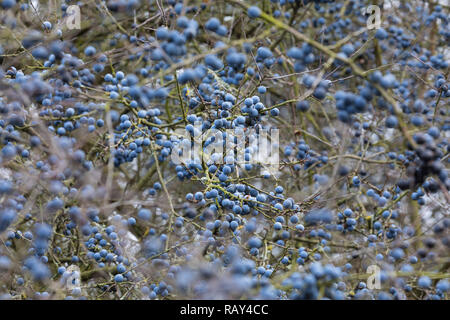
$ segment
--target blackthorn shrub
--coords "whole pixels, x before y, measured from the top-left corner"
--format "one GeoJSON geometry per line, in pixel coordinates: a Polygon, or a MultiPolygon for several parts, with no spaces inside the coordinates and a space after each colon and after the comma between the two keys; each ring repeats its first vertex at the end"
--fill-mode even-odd
{"type": "Polygon", "coordinates": [[[380,26],[372,27],[373,18],[365,9],[375,1],[287,0],[160,0],[50,1],[0,0],[0,298],[9,299],[448,299],[450,258],[449,99],[450,19],[447,1],[378,1],[380,26]]]}

